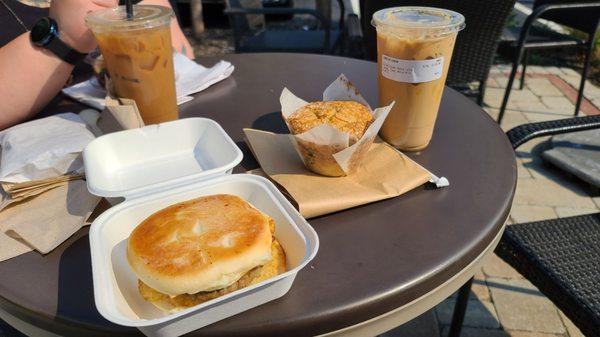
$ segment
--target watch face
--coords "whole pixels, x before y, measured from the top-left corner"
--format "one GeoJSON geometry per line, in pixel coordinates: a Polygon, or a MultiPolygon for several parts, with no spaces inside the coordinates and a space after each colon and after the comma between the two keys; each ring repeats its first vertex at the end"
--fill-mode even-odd
{"type": "Polygon", "coordinates": [[[48,18],[43,18],[36,23],[33,27],[30,33],[31,41],[38,45],[45,45],[50,39],[50,35],[52,31],[52,21],[48,18]]]}

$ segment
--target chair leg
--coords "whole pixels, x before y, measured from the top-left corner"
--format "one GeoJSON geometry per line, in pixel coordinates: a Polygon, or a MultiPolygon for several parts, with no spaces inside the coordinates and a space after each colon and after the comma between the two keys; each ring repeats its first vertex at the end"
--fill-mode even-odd
{"type": "Polygon", "coordinates": [[[577,99],[575,107],[575,111],[574,116],[578,116],[580,108],[584,95],[584,89],[591,61],[591,55],[594,49],[594,43],[597,33],[590,37],[590,41],[586,45],[586,52],[584,61],[584,65],[581,77],[577,99]]]}
{"type": "Polygon", "coordinates": [[[481,80],[479,84],[479,90],[477,98],[477,103],[479,106],[483,106],[483,103],[487,81],[485,80],[481,80]]]}
{"type": "Polygon", "coordinates": [[[522,90],[524,86],[524,84],[526,72],[527,65],[529,57],[529,50],[525,50],[524,53],[524,55],[522,61],[522,70],[520,80],[519,90],[522,90]]]}
{"type": "Polygon", "coordinates": [[[501,124],[507,105],[509,98],[510,94],[514,81],[522,55],[523,50],[519,50],[513,62],[513,65],[509,77],[506,89],[505,90],[505,94],[502,102],[497,120],[498,124],[501,124]]]}
{"type": "Polygon", "coordinates": [[[471,278],[460,288],[458,292],[458,296],[456,301],[451,324],[449,332],[448,337],[459,337],[461,332],[462,326],[464,319],[472,286],[473,278],[471,278]]]}
{"type": "Polygon", "coordinates": [[[202,15],[203,10],[201,0],[190,0],[190,11],[194,37],[198,39],[202,36],[202,33],[204,33],[205,27],[203,19],[203,13],[202,15]]]}

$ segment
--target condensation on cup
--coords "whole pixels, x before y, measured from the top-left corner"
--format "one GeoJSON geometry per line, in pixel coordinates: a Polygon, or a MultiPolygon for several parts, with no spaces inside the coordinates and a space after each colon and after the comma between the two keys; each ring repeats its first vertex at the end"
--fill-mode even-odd
{"type": "Polygon", "coordinates": [[[396,102],[379,132],[382,138],[399,149],[407,151],[418,151],[426,148],[431,139],[457,34],[465,27],[464,18],[461,14],[450,10],[428,7],[393,7],[374,12],[372,23],[377,29],[379,105],[384,107],[394,101],[396,102]]]}
{"type": "Polygon", "coordinates": [[[173,12],[170,8],[153,5],[135,5],[133,18],[128,18],[126,13],[125,6],[95,11],[86,16],[86,22],[94,34],[103,55],[110,78],[117,96],[134,100],[145,124],[154,124],[177,119],[178,117],[170,26],[173,16],[173,12]]]}

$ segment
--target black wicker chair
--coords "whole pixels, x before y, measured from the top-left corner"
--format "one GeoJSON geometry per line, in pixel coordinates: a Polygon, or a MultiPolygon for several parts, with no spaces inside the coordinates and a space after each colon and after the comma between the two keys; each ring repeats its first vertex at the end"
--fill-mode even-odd
{"type": "Polygon", "coordinates": [[[503,37],[506,41],[502,42],[501,49],[512,55],[512,67],[498,117],[498,123],[502,122],[519,64],[523,64],[521,75],[520,90],[524,85],[527,61],[531,52],[541,50],[561,48],[583,48],[585,52],[584,64],[576,102],[574,115],[578,115],[584,93],[584,87],[587,76],[595,41],[597,36],[600,16],[600,1],[580,0],[536,0],[534,4],[534,10],[525,21],[518,37],[503,37]],[[588,36],[584,38],[579,38],[569,35],[557,33],[546,29],[540,28],[536,23],[540,18],[549,20],[579,30],[588,36]]]}
{"type": "MultiPolygon", "coordinates": [[[[507,227],[495,252],[499,256],[534,284],[544,294],[588,337],[600,337],[600,213],[588,215],[511,225],[507,227]]],[[[538,137],[600,128],[600,115],[521,125],[508,131],[507,136],[515,149],[529,140],[538,137]]],[[[449,336],[459,337],[470,292],[471,280],[460,289],[449,336]]]]}
{"type": "Polygon", "coordinates": [[[465,16],[466,28],[458,35],[446,83],[466,94],[476,96],[478,104],[482,105],[487,79],[504,25],[516,0],[498,0],[492,1],[470,0],[360,0],[361,22],[364,39],[366,59],[377,60],[376,37],[376,32],[371,23],[373,13],[383,8],[398,6],[421,6],[438,7],[457,11],[465,16]],[[472,82],[477,84],[475,91],[470,89],[472,82]]]}
{"type": "Polygon", "coordinates": [[[226,0],[226,8],[224,13],[228,15],[234,33],[235,47],[236,53],[255,52],[294,52],[317,53],[332,53],[340,47],[344,33],[345,8],[342,0],[337,0],[340,7],[340,18],[336,26],[320,12],[314,9],[304,8],[245,8],[241,5],[239,0],[226,0]],[[321,29],[317,30],[264,29],[257,31],[250,28],[246,17],[253,14],[276,15],[288,15],[301,14],[313,16],[320,24],[321,29]]]}

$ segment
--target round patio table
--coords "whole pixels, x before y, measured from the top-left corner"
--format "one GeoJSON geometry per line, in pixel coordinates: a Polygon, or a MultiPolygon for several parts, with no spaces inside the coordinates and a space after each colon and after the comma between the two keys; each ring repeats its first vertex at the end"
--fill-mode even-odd
{"type": "MultiPolygon", "coordinates": [[[[422,186],[399,197],[308,220],[320,236],[320,249],[315,259],[299,273],[289,293],[279,299],[193,332],[188,336],[304,336],[324,334],[373,335],[386,331],[419,315],[443,300],[471,278],[487,255],[492,253],[502,233],[509,211],[516,183],[516,167],[514,153],[502,130],[480,107],[454,90],[447,88],[444,94],[433,139],[428,148],[419,153],[408,153],[410,157],[433,172],[448,178],[451,186],[439,189],[422,186]]],[[[248,127],[279,132],[287,131],[279,113],[279,96],[284,86],[306,100],[320,100],[323,89],[342,72],[353,82],[374,107],[377,103],[377,68],[375,63],[338,57],[302,54],[241,54],[222,57],[236,66],[232,77],[196,95],[194,100],[180,107],[181,117],[201,116],[217,120],[244,151],[244,161],[236,169],[237,174],[258,166],[243,142],[242,128],[248,127]]],[[[52,252],[45,256],[32,252],[0,263],[0,317],[22,328],[40,329],[60,335],[87,336],[110,336],[141,335],[137,329],[114,325],[101,317],[94,305],[87,227],[84,228],[52,252]]],[[[199,63],[213,65],[218,58],[200,58],[199,63]]]]}

